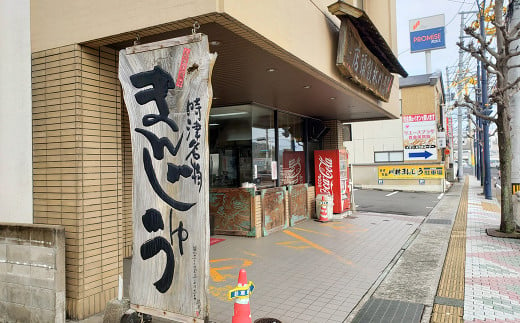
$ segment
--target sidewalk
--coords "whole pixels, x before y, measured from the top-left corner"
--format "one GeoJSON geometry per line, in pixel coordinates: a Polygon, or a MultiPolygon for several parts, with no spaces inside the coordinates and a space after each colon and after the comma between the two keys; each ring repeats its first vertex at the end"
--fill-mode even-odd
{"type": "Polygon", "coordinates": [[[342,322],[372,287],[414,233],[420,224],[424,221],[424,217],[406,216],[358,212],[353,216],[338,222],[322,223],[310,220],[260,239],[249,239],[237,237],[219,236],[226,240],[210,247],[210,321],[218,323],[230,323],[233,313],[233,302],[226,299],[227,291],[235,287],[239,268],[246,268],[248,279],[253,281],[256,287],[250,299],[253,323],[256,319],[269,317],[278,319],[285,323],[294,322],[342,322]]]}
{"type": "MultiPolygon", "coordinates": [[[[402,246],[402,253],[395,263],[389,263],[387,271],[380,279],[381,283],[375,284],[354,310],[344,321],[348,322],[429,322],[435,304],[439,302],[437,295],[438,287],[446,257],[451,235],[454,227],[455,218],[458,214],[462,191],[462,183],[455,183],[426,218],[408,244],[402,246]]],[[[462,294],[460,302],[462,304],[462,294]]]]}
{"type": "Polygon", "coordinates": [[[520,240],[490,237],[486,234],[485,229],[500,227],[500,208],[496,200],[487,200],[481,195],[482,189],[474,177],[470,177],[470,185],[468,195],[468,209],[466,255],[464,314],[464,321],[477,322],[495,320],[495,322],[520,322],[520,240]]]}
{"type": "Polygon", "coordinates": [[[465,184],[456,182],[427,217],[357,212],[352,216],[338,222],[321,223],[310,220],[260,239],[254,239],[226,236],[213,236],[224,240],[211,246],[209,288],[210,322],[219,323],[231,322],[233,302],[226,299],[227,291],[235,287],[239,269],[246,268],[248,277],[256,286],[250,300],[253,321],[267,317],[279,319],[283,322],[474,322],[520,322],[520,240],[488,237],[484,229],[500,226],[500,206],[496,200],[485,200],[481,193],[480,183],[472,176],[467,176],[465,184]]]}
{"type": "Polygon", "coordinates": [[[428,246],[420,242],[428,221],[438,217],[434,212],[448,214],[437,207],[420,228],[421,232],[392,269],[354,318],[350,315],[347,321],[362,322],[439,322],[520,322],[520,240],[490,237],[486,233],[486,229],[500,227],[500,205],[496,199],[486,200],[482,194],[482,188],[474,176],[467,176],[467,181],[460,195],[460,202],[448,240],[444,235],[438,237],[437,242],[441,246],[438,251],[444,248],[443,244],[449,240],[449,244],[444,257],[440,254],[429,257],[428,246]],[[435,277],[434,259],[441,260],[442,273],[440,277],[435,277]],[[426,270],[421,266],[424,261],[430,262],[431,270],[426,270]],[[424,308],[420,319],[412,311],[421,311],[421,304],[424,308]],[[419,247],[417,253],[412,251],[414,245],[419,247]],[[419,267],[413,266],[414,260],[419,267]],[[425,271],[430,275],[424,276],[425,271]]]}

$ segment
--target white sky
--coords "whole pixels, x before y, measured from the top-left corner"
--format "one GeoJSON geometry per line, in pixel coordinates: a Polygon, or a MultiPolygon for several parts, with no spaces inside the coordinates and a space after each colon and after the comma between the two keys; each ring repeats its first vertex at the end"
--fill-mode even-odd
{"type": "MultiPolygon", "coordinates": [[[[459,38],[461,17],[458,13],[462,11],[477,11],[476,0],[396,0],[397,10],[398,50],[398,58],[401,63],[409,75],[426,74],[425,52],[410,54],[409,25],[409,20],[441,14],[445,14],[446,34],[446,48],[432,51],[432,72],[440,70],[444,73],[447,66],[457,66],[459,54],[456,43],[459,38]]],[[[475,20],[475,14],[469,17],[471,21],[475,20]]],[[[490,0],[486,1],[487,6],[490,0]]]]}

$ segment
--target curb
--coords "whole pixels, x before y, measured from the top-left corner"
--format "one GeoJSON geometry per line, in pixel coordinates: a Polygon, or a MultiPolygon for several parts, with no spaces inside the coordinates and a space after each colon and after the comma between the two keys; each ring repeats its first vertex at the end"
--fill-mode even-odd
{"type": "Polygon", "coordinates": [[[437,291],[441,277],[443,267],[448,250],[449,241],[460,203],[463,189],[463,183],[455,183],[434,208],[423,220],[417,229],[409,238],[371,287],[343,322],[353,322],[366,303],[371,299],[378,299],[418,305],[424,305],[421,322],[429,322],[431,317],[437,291]],[[411,273],[409,269],[418,264],[421,265],[417,273],[411,273]]]}

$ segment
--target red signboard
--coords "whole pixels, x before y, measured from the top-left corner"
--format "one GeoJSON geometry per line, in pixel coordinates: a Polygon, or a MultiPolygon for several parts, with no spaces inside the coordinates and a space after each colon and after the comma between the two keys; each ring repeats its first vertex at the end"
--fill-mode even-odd
{"type": "Polygon", "coordinates": [[[283,185],[288,185],[305,184],[305,153],[302,151],[283,151],[283,162],[282,179],[283,185]]]}

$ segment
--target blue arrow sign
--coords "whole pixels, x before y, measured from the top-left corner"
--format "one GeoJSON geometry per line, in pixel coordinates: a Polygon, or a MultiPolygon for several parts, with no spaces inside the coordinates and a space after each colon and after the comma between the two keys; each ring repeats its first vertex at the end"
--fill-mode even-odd
{"type": "Polygon", "coordinates": [[[423,151],[425,152],[413,153],[409,152],[409,158],[422,158],[426,159],[432,156],[433,154],[427,151],[423,151]]]}

